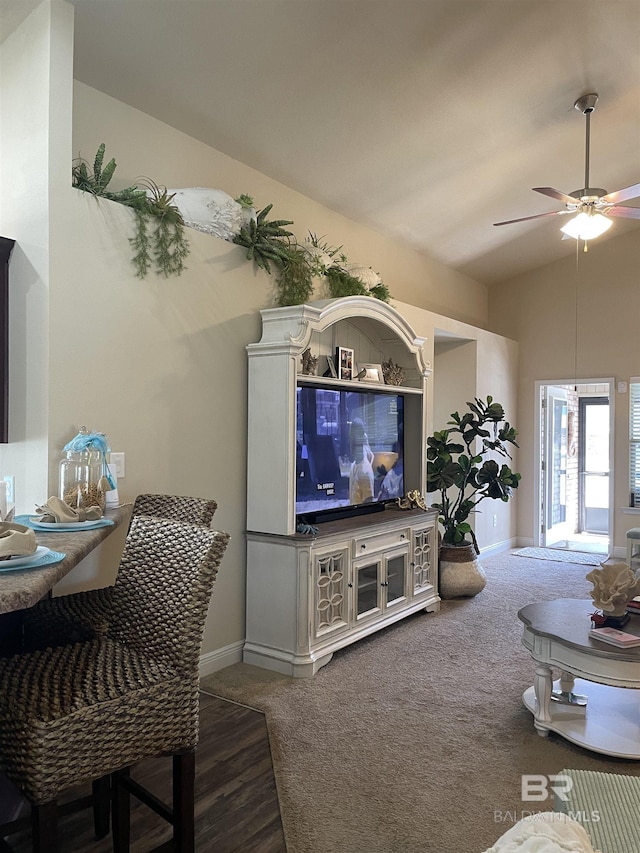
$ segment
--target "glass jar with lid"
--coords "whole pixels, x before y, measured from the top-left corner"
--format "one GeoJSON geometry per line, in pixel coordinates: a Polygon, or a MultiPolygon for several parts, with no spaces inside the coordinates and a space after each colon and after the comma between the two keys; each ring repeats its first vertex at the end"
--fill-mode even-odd
{"type": "MultiPolygon", "coordinates": [[[[73,508],[84,508],[97,505],[104,510],[106,498],[101,480],[103,475],[103,454],[99,448],[88,445],[79,449],[70,449],[68,444],[63,453],[63,457],[59,466],[59,497],[68,505],[73,508]]],[[[69,443],[71,446],[79,438],[82,445],[82,437],[91,435],[83,426],[75,440],[69,443]]]]}

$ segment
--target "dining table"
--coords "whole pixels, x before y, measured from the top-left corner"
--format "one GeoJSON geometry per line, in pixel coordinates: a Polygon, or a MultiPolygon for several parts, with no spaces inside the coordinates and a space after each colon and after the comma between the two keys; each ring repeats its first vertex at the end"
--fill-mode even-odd
{"type": "MultiPolygon", "coordinates": [[[[61,555],[60,559],[49,564],[11,569],[0,561],[0,654],[4,655],[19,652],[22,620],[21,613],[49,595],[56,584],[67,575],[104,540],[123,524],[128,526],[132,510],[132,504],[107,509],[103,517],[113,523],[85,530],[79,525],[77,529],[61,529],[67,525],[60,525],[57,530],[50,530],[34,529],[38,546],[61,555]]],[[[21,524],[21,517],[17,516],[14,520],[21,524]]]]}
{"type": "Polygon", "coordinates": [[[54,530],[55,524],[51,525],[51,532],[40,529],[35,530],[37,545],[65,555],[60,561],[47,565],[3,571],[0,562],[0,615],[31,607],[48,594],[57,583],[70,572],[119,526],[130,520],[132,505],[125,505],[105,510],[104,518],[110,520],[113,524],[90,529],[54,530]]]}

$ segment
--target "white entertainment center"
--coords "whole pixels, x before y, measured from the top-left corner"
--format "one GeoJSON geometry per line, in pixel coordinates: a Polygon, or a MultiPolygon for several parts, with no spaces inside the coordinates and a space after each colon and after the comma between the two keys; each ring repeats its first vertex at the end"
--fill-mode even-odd
{"type": "Polygon", "coordinates": [[[440,605],[437,584],[437,512],[418,509],[402,510],[390,503],[381,511],[323,520],[312,535],[297,532],[296,506],[297,388],[307,386],[360,391],[374,388],[379,395],[397,394],[404,413],[404,491],[425,489],[426,383],[431,370],[422,353],[424,344],[395,309],[375,298],[355,296],[303,305],[262,310],[262,340],[249,346],[247,549],[247,603],[243,661],[298,678],[311,676],[332,658],[333,652],[417,611],[437,611],[440,605]],[[404,369],[404,383],[397,386],[302,374],[301,357],[306,348],[318,357],[318,374],[339,346],[353,349],[356,364],[379,364],[390,359],[404,369]]]}

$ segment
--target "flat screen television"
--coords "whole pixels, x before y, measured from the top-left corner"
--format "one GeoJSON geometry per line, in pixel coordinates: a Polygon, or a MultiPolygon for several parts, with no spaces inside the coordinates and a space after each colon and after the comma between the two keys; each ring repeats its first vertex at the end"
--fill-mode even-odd
{"type": "Polygon", "coordinates": [[[402,395],[374,390],[349,390],[300,384],[297,389],[296,422],[296,515],[309,524],[384,508],[384,504],[404,494],[404,399],[402,395]]]}

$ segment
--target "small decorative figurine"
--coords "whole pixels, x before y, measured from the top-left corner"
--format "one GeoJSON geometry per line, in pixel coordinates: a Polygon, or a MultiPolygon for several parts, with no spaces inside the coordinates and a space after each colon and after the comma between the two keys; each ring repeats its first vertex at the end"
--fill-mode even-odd
{"type": "Polygon", "coordinates": [[[407,510],[415,508],[419,508],[426,511],[427,509],[425,498],[418,490],[411,490],[402,498],[397,498],[397,504],[400,509],[407,510]]]}
{"type": "Polygon", "coordinates": [[[405,377],[404,369],[399,365],[394,363],[391,358],[387,361],[382,361],[382,370],[385,384],[398,386],[404,383],[405,377]]]}
{"type": "Polygon", "coordinates": [[[318,356],[313,356],[309,348],[307,348],[302,354],[302,372],[306,375],[315,375],[318,362],[318,356]]]}

